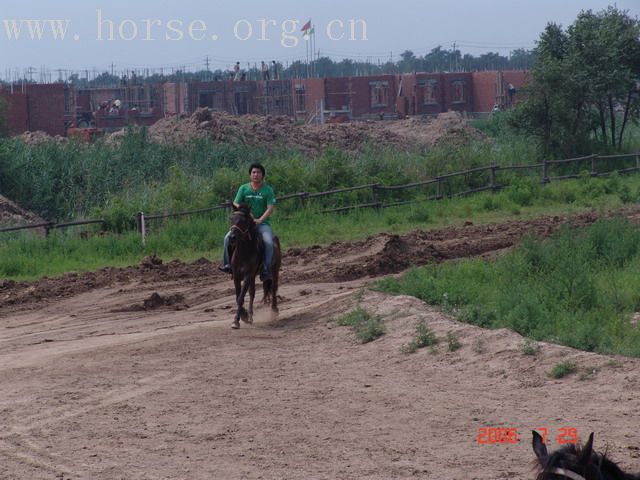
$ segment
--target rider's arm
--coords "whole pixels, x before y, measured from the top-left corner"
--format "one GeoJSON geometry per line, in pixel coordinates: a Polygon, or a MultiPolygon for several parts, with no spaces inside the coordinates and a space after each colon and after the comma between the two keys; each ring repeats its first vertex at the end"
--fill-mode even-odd
{"type": "Polygon", "coordinates": [[[270,217],[274,210],[275,206],[274,204],[269,204],[271,205],[268,205],[266,210],[260,218],[256,220],[256,224],[260,224],[270,217]]]}

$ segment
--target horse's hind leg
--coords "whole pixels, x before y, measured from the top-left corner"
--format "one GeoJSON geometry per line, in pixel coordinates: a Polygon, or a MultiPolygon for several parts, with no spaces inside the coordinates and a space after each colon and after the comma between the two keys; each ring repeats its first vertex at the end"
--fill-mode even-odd
{"type": "Polygon", "coordinates": [[[271,309],[273,313],[278,313],[278,301],[277,294],[279,278],[279,273],[276,269],[273,273],[273,278],[271,286],[271,309]]]}
{"type": "Polygon", "coordinates": [[[266,280],[262,282],[263,286],[263,294],[262,303],[266,305],[269,305],[271,300],[270,293],[271,289],[271,285],[273,280],[266,280]]]}

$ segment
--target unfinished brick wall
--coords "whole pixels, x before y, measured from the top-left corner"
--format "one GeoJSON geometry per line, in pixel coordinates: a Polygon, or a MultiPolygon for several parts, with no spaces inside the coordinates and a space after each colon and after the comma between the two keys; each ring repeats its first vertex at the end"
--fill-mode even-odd
{"type": "Polygon", "coordinates": [[[64,117],[65,111],[65,90],[66,86],[63,84],[44,84],[42,85],[29,85],[26,87],[28,107],[29,125],[29,130],[34,131],[38,130],[43,131],[51,135],[65,135],[64,117]]]}
{"type": "Polygon", "coordinates": [[[334,78],[324,78],[325,102],[325,110],[349,110],[351,106],[350,84],[349,77],[338,77],[334,78]]]}
{"type": "Polygon", "coordinates": [[[485,72],[473,72],[472,76],[473,80],[474,100],[472,110],[474,112],[491,112],[496,102],[497,88],[497,72],[493,71],[489,71],[485,72]]]}
{"type": "Polygon", "coordinates": [[[12,94],[9,89],[4,90],[0,90],[0,96],[7,102],[7,119],[9,134],[12,135],[17,135],[23,133],[29,129],[27,95],[20,92],[15,91],[12,94]]]}
{"type": "Polygon", "coordinates": [[[353,116],[358,117],[371,115],[392,114],[396,114],[396,104],[398,77],[395,75],[377,75],[379,76],[356,77],[350,77],[351,90],[353,91],[351,102],[353,116]],[[373,90],[377,87],[385,90],[384,98],[376,99],[373,90]]]}
{"type": "Polygon", "coordinates": [[[472,111],[473,103],[473,94],[472,77],[471,73],[464,73],[446,73],[442,74],[444,91],[444,111],[464,111],[468,112],[472,111]]]}

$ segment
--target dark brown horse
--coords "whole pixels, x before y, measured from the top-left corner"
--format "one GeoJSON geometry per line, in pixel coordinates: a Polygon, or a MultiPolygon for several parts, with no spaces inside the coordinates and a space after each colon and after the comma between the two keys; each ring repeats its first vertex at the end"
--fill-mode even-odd
{"type": "MultiPolygon", "coordinates": [[[[231,266],[236,296],[237,312],[231,328],[240,328],[239,319],[249,323],[253,323],[253,306],[255,295],[255,277],[260,272],[264,256],[263,252],[264,248],[254,219],[250,213],[249,205],[241,205],[234,208],[231,218],[231,225],[229,239],[229,243],[232,250],[231,257],[231,266]],[[247,292],[249,293],[249,305],[248,310],[244,308],[244,299],[247,292]]],[[[274,250],[272,266],[272,279],[263,282],[264,295],[263,302],[270,304],[273,312],[277,314],[277,292],[281,257],[279,240],[274,235],[274,250]]]]}
{"type": "Polygon", "coordinates": [[[640,475],[629,474],[624,472],[612,461],[607,458],[605,454],[601,454],[593,451],[593,433],[590,434],[587,444],[581,449],[572,444],[566,446],[548,455],[546,446],[537,432],[533,430],[533,449],[537,457],[539,468],[539,473],[535,480],[640,480],[640,475]]]}

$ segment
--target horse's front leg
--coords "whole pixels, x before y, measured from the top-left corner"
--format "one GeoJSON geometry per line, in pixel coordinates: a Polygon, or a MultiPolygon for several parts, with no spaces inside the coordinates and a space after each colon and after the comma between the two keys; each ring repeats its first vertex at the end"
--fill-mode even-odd
{"type": "Polygon", "coordinates": [[[238,315],[243,321],[248,322],[248,314],[246,310],[243,305],[245,296],[249,288],[250,282],[250,277],[245,276],[242,282],[242,286],[237,300],[238,306],[238,315]]]}
{"type": "Polygon", "coordinates": [[[249,280],[249,301],[248,318],[246,321],[249,323],[253,323],[253,307],[254,303],[256,286],[255,285],[255,278],[253,275],[249,280]]]}
{"type": "Polygon", "coordinates": [[[241,287],[241,279],[234,276],[234,282],[236,297],[236,301],[237,309],[233,324],[232,323],[232,328],[236,329],[240,327],[239,323],[242,306],[242,302],[240,301],[241,287]]]}

